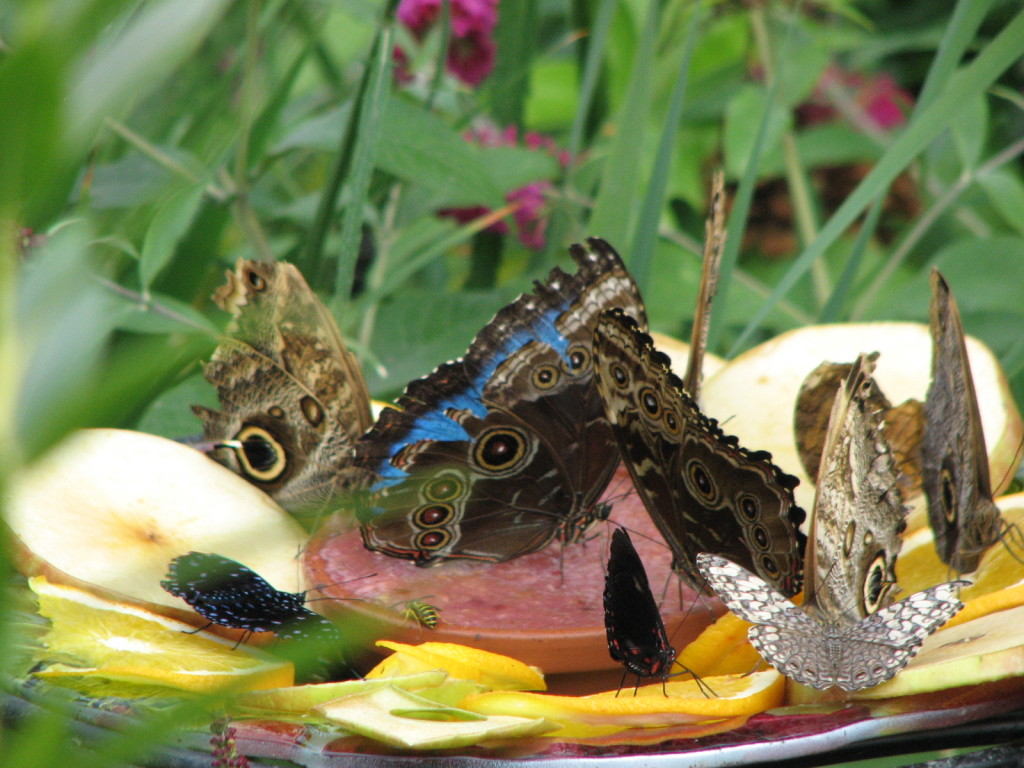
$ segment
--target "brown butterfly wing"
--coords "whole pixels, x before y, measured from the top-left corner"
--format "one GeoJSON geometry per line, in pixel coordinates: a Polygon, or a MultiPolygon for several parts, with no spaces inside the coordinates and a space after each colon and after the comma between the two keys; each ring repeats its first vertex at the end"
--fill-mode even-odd
{"type": "Polygon", "coordinates": [[[999,540],[1002,527],[1001,515],[993,500],[986,447],[959,311],[947,283],[937,269],[932,271],[931,329],[933,340],[932,379],[925,405],[925,427],[922,447],[923,483],[928,502],[929,517],[939,557],[957,573],[968,573],[976,569],[985,550],[999,540]]]}

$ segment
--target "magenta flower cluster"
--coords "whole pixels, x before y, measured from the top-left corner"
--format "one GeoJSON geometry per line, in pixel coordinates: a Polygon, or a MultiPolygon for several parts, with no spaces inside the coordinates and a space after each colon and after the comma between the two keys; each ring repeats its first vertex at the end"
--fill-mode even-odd
{"type": "MultiPolygon", "coordinates": [[[[548,221],[546,204],[553,185],[547,181],[537,181],[511,191],[505,197],[507,203],[518,205],[513,214],[518,240],[528,248],[540,251],[545,245],[545,237],[548,221]]],[[[486,147],[518,146],[520,142],[518,130],[513,125],[502,130],[490,123],[481,123],[464,134],[467,141],[486,147]]],[[[547,152],[558,160],[563,169],[571,162],[570,154],[557,146],[551,138],[534,132],[526,132],[521,143],[530,150],[547,152]]],[[[483,206],[446,209],[439,211],[439,215],[451,217],[463,224],[488,213],[489,209],[483,206]]],[[[487,229],[506,235],[511,229],[506,221],[498,221],[487,229]]]]}
{"type": "Polygon", "coordinates": [[[864,74],[843,69],[833,64],[823,74],[811,98],[799,108],[800,117],[805,124],[828,122],[836,118],[837,111],[828,93],[834,87],[840,87],[850,92],[855,103],[864,116],[878,129],[887,130],[902,126],[906,121],[906,114],[913,105],[913,98],[898,85],[891,75],[884,73],[864,74]]]}
{"type": "MultiPolygon", "coordinates": [[[[496,51],[493,35],[497,20],[497,0],[449,0],[451,24],[451,36],[446,58],[447,69],[455,76],[468,85],[475,87],[483,81],[493,69],[496,51]]],[[[402,0],[397,11],[397,19],[409,29],[417,40],[422,40],[439,19],[442,0],[402,0]]],[[[395,53],[398,65],[397,71],[400,81],[409,75],[403,68],[406,61],[405,53],[398,48],[395,53]]]]}

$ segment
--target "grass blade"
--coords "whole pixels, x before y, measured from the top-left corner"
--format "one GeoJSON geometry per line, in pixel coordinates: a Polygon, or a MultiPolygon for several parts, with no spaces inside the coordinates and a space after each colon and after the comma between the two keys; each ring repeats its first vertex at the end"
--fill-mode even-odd
{"type": "Polygon", "coordinates": [[[703,6],[698,5],[692,15],[686,33],[678,77],[673,88],[670,104],[654,161],[652,172],[639,213],[629,258],[631,272],[641,288],[648,284],[658,232],[658,224],[665,201],[665,194],[688,82],[690,66],[699,28],[703,19],[703,6]]]}
{"type": "Polygon", "coordinates": [[[647,13],[626,96],[616,119],[616,131],[603,172],[600,189],[589,222],[589,230],[615,245],[628,242],[631,225],[628,201],[635,198],[638,170],[644,166],[642,137],[648,124],[651,96],[650,87],[654,74],[654,52],[660,16],[660,3],[648,3],[647,13]]]}
{"type": "Polygon", "coordinates": [[[730,356],[737,353],[777,303],[853,222],[872,200],[882,193],[901,171],[945,129],[965,100],[988,87],[1024,54],[1024,10],[1012,19],[982,52],[956,76],[952,78],[941,94],[913,120],[902,135],[894,141],[879,161],[822,229],[818,237],[796,260],[763,306],[756,312],[730,350],[730,356]]]}

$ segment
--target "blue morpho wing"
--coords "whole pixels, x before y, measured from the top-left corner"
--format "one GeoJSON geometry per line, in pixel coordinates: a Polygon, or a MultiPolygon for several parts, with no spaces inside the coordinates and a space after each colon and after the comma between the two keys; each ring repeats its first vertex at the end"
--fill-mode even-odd
{"type": "Polygon", "coordinates": [[[592,237],[583,245],[573,245],[569,251],[579,268],[574,276],[553,268],[546,281],[501,310],[478,334],[463,358],[442,364],[432,374],[409,383],[396,409],[387,409],[357,445],[356,465],[370,474],[369,488],[359,495],[358,508],[364,542],[369,549],[427,566],[452,558],[498,562],[539,550],[555,539],[570,543],[606,511],[596,505],[620,459],[594,383],[592,339],[598,316],[605,308],[620,307],[647,326],[639,290],[611,245],[592,237]]]}

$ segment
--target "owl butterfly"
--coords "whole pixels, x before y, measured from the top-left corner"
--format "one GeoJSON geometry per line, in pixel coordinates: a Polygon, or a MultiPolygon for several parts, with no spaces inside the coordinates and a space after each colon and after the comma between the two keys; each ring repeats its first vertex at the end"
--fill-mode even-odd
{"type": "Polygon", "coordinates": [[[555,267],[546,281],[501,310],[475,338],[464,357],[441,365],[432,373],[409,384],[398,402],[400,410],[386,409],[358,445],[356,464],[372,478],[357,500],[363,540],[368,549],[428,566],[452,559],[499,562],[539,550],[556,539],[565,543],[575,542],[592,523],[608,515],[608,506],[597,504],[618,463],[618,452],[594,384],[592,338],[599,313],[617,305],[644,318],[644,311],[637,287],[612,247],[596,237],[569,249],[579,271],[572,276],[555,267]]]}
{"type": "MultiPolygon", "coordinates": [[[[815,477],[819,467],[830,416],[836,393],[854,365],[847,363],[823,362],[806,377],[798,394],[794,417],[794,431],[799,458],[808,476],[815,477]]],[[[884,414],[882,434],[891,449],[899,471],[898,484],[904,499],[921,492],[920,447],[924,429],[924,404],[918,400],[909,399],[894,407],[875,382],[867,399],[869,407],[884,414]]]]}
{"type": "Polygon", "coordinates": [[[923,483],[928,505],[929,520],[933,531],[938,555],[955,573],[969,573],[976,570],[985,551],[1001,538],[1003,529],[1002,515],[993,500],[985,440],[958,308],[947,283],[938,270],[933,269],[931,276],[932,297],[930,311],[930,327],[933,341],[932,380],[926,397],[924,437],[921,448],[923,483]]]}
{"type": "Polygon", "coordinates": [[[292,511],[315,510],[339,491],[348,487],[355,476],[350,468],[356,440],[372,423],[366,386],[357,362],[345,346],[335,320],[292,264],[239,260],[233,272],[227,272],[227,283],[214,293],[216,305],[233,314],[232,337],[223,341],[203,373],[216,387],[222,410],[218,411],[194,405],[193,411],[202,419],[211,456],[275,498],[283,506],[292,511]]]}
{"type": "Polygon", "coordinates": [[[725,555],[762,575],[788,596],[800,591],[804,537],[798,529],[805,513],[794,502],[793,490],[798,481],[775,466],[767,452],[746,450],[700,410],[670,368],[669,358],[654,348],[651,338],[623,311],[604,312],[597,326],[594,343],[598,388],[621,454],[647,510],[673,552],[673,568],[689,583],[707,594],[711,591],[696,567],[696,555],[704,550],[725,555]]]}
{"type": "Polygon", "coordinates": [[[956,590],[969,582],[955,581],[941,584],[891,604],[895,587],[895,564],[906,514],[898,491],[896,466],[882,436],[880,415],[870,404],[875,356],[858,358],[836,396],[822,454],[805,571],[805,601],[800,609],[761,579],[727,559],[706,552],[698,556],[698,567],[731,611],[755,625],[749,629],[749,640],[766,660],[794,681],[823,690],[837,685],[848,692],[874,686],[892,677],[910,661],[926,638],[963,607],[956,590]]]}
{"type": "Polygon", "coordinates": [[[624,666],[623,683],[628,672],[637,675],[637,685],[642,678],[667,677],[676,658],[676,652],[671,645],[658,607],[651,591],[644,566],[627,533],[622,527],[613,531],[603,596],[607,641],[611,658],[624,666]]]}
{"type": "Polygon", "coordinates": [[[171,560],[166,579],[160,583],[167,592],[181,598],[209,622],[206,626],[213,624],[244,630],[239,642],[244,642],[252,633],[270,631],[283,638],[296,639],[316,639],[337,644],[341,643],[341,635],[336,625],[305,607],[306,592],[291,593],[278,590],[249,568],[231,559],[211,553],[190,552],[171,560]]]}

